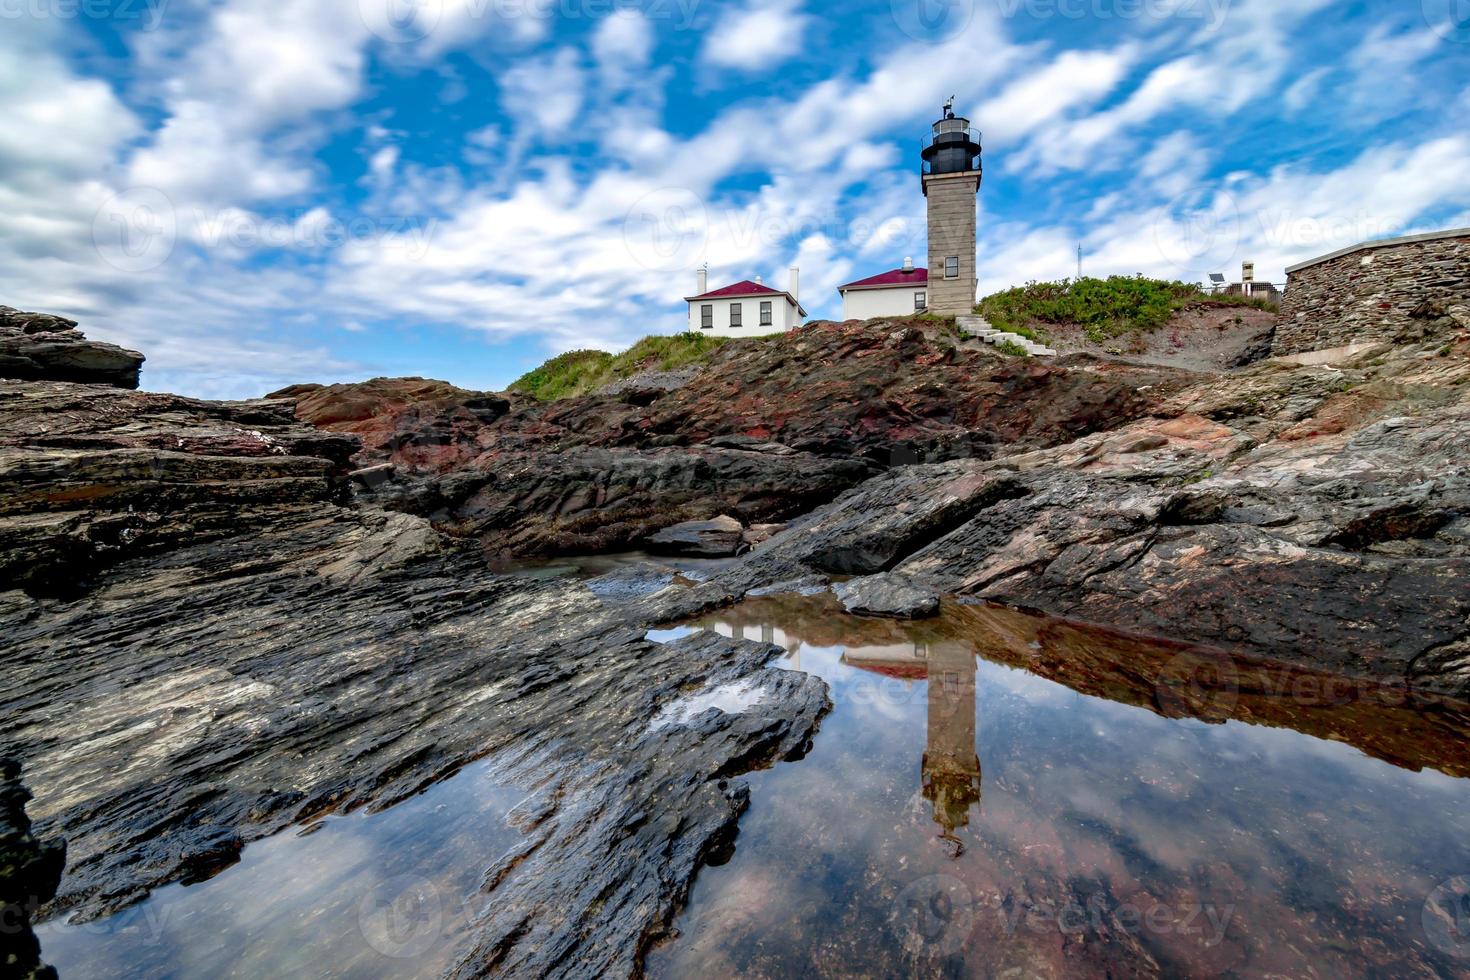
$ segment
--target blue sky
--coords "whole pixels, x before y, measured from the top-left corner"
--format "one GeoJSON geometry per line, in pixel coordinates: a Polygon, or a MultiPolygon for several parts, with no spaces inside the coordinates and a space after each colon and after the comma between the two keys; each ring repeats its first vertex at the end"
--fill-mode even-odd
{"type": "Polygon", "coordinates": [[[251,397],[288,383],[423,374],[474,388],[499,388],[553,353],[680,329],[698,264],[710,263],[712,286],[759,275],[784,284],[788,266],[802,267],[802,301],[814,318],[839,314],[836,285],[925,256],[917,145],[948,95],[984,132],[986,178],[979,202],[981,291],[1073,274],[1080,242],[1087,274],[1141,273],[1196,280],[1254,259],[1260,277],[1283,281],[1285,265],[1359,240],[1470,223],[1470,0],[874,0],[836,4],[786,0],[0,0],[0,304],[72,314],[91,335],[145,351],[144,387],[210,397],[251,397]]]}

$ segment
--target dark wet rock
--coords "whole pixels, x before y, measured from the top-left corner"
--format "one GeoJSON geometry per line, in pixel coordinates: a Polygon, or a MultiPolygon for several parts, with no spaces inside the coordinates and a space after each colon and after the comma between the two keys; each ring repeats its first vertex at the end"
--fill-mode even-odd
{"type": "Polygon", "coordinates": [[[1178,395],[1165,418],[1145,420],[1061,446],[987,461],[960,461],[892,470],[795,522],[790,530],[688,595],[661,597],[666,612],[679,614],[806,574],[901,572],[936,590],[1032,608],[1147,634],[1209,644],[1294,665],[1462,696],[1470,695],[1470,664],[1463,652],[1470,633],[1470,547],[1464,528],[1470,509],[1470,407],[1464,403],[1470,369],[1462,359],[1423,358],[1412,350],[1332,369],[1269,362],[1178,395]]]}
{"type": "Polygon", "coordinates": [[[650,536],[647,540],[648,550],[661,554],[707,557],[727,557],[736,555],[747,547],[744,537],[744,528],[740,521],[728,516],[721,516],[707,521],[686,522],[668,527],[650,536]]]}
{"type": "Polygon", "coordinates": [[[679,571],[662,565],[647,564],[638,566],[617,569],[585,581],[586,587],[601,599],[611,602],[624,602],[652,594],[675,583],[679,571]]]}
{"type": "Polygon", "coordinates": [[[504,754],[511,775],[546,787],[554,811],[532,853],[498,878],[467,974],[495,960],[539,972],[564,955],[583,972],[625,975],[682,901],[700,859],[732,835],[747,793],[739,775],[804,745],[827,702],[820,680],[764,667],[780,649],[704,635],[666,646],[646,641],[645,624],[601,603],[580,582],[495,576],[470,552],[443,546],[419,518],[321,506],[282,509],[267,528],[121,564],[84,598],[0,603],[9,661],[0,689],[6,742],[26,762],[41,833],[69,838],[73,861],[47,916],[74,910],[85,920],[135,903],[154,887],[218,872],[250,842],[329,811],[392,804],[486,755],[504,754]],[[694,691],[744,680],[763,690],[759,713],[709,713],[655,730],[655,719],[694,691]],[[55,671],[56,636],[78,639],[64,676],[55,671]]]}
{"type": "Polygon", "coordinates": [[[1243,349],[1230,360],[1228,366],[1234,368],[1247,367],[1271,356],[1276,333],[1276,326],[1272,326],[1251,337],[1246,343],[1243,349]]]}
{"type": "Polygon", "coordinates": [[[925,618],[937,615],[940,604],[938,593],[904,576],[893,574],[883,574],[853,579],[833,586],[833,590],[847,611],[859,615],[901,619],[925,618]]]}
{"type": "MultiPolygon", "coordinates": [[[[737,818],[748,805],[749,789],[736,775],[801,751],[808,733],[829,707],[824,683],[811,675],[758,668],[781,648],[730,641],[709,633],[698,633],[644,653],[638,677],[608,697],[629,697],[632,711],[614,711],[584,719],[588,742],[620,745],[614,756],[565,761],[539,793],[556,807],[553,816],[539,823],[529,840],[489,870],[485,890],[490,897],[470,950],[452,976],[631,976],[639,974],[644,951],[669,927],[675,902],[682,904],[696,870],[733,842],[737,818]],[[711,707],[686,719],[660,722],[656,706],[678,709],[677,690],[708,690],[743,682],[759,684],[759,704],[735,715],[711,707]]],[[[526,769],[527,775],[547,772],[545,764],[526,769]]]]}
{"type": "Polygon", "coordinates": [[[752,548],[761,545],[786,529],[787,525],[781,524],[755,524],[745,529],[741,539],[745,545],[752,548]]]}
{"type": "Polygon", "coordinates": [[[42,592],[72,591],[85,585],[98,571],[129,556],[165,550],[181,543],[235,534],[273,519],[277,507],[324,502],[338,497],[347,462],[357,449],[356,438],[322,432],[295,421],[289,404],[278,402],[211,402],[93,385],[0,380],[0,589],[21,587],[42,592]]]}
{"type": "Polygon", "coordinates": [[[830,579],[823,575],[809,575],[801,578],[789,580],[750,590],[748,594],[751,597],[762,597],[788,594],[802,596],[813,596],[829,591],[831,587],[830,579]]]}
{"type": "Polygon", "coordinates": [[[543,816],[514,867],[483,853],[491,902],[462,970],[471,974],[492,961],[540,974],[574,962],[584,974],[628,975],[677,910],[701,861],[728,847],[749,792],[740,774],[791,754],[807,742],[828,701],[820,680],[766,667],[780,649],[707,635],[664,646],[644,639],[651,622],[635,601],[606,602],[580,581],[494,574],[474,547],[441,536],[422,517],[340,504],[358,438],[300,424],[289,400],[219,403],[58,382],[3,381],[0,392],[0,633],[6,637],[6,670],[0,673],[0,741],[26,768],[37,837],[68,839],[71,863],[40,915],[97,918],[136,903],[162,884],[202,880],[232,865],[251,842],[331,812],[392,805],[486,756],[547,795],[543,816]],[[708,711],[666,726],[656,723],[696,691],[736,683],[760,689],[759,713],[708,711]]]}
{"type": "Polygon", "coordinates": [[[488,413],[471,403],[492,398],[417,379],[390,379],[351,385],[288,389],[303,420],[365,439],[357,465],[367,478],[357,482],[366,501],[431,518],[439,528],[458,536],[477,536],[494,553],[525,557],[618,549],[674,524],[732,514],[748,525],[786,521],[829,501],[886,467],[951,458],[989,458],[999,445],[1049,446],[1144,415],[1195,376],[1183,371],[1081,358],[1068,367],[1003,357],[990,350],[960,350],[950,341],[904,325],[825,323],[773,338],[729,344],[669,389],[617,388],[548,404],[509,394],[488,413]]]}
{"type": "Polygon", "coordinates": [[[47,314],[24,312],[0,305],[0,378],[81,382],[133,389],[138,387],[143,355],[114,345],[88,340],[78,329],[75,321],[47,314]]]}
{"type": "Polygon", "coordinates": [[[32,796],[21,783],[19,762],[0,758],[0,974],[18,980],[56,980],[55,971],[41,963],[41,949],[32,928],[34,914],[55,896],[65,865],[66,847],[64,842],[39,840],[33,833],[25,806],[32,796]]]}
{"type": "MultiPolygon", "coordinates": [[[[651,450],[586,448],[511,459],[478,462],[441,477],[422,478],[402,473],[380,480],[362,498],[399,511],[429,516],[437,526],[457,536],[478,538],[489,552],[508,555],[548,555],[604,553],[642,547],[650,536],[679,523],[709,521],[725,515],[753,523],[793,516],[824,504],[877,471],[867,460],[823,459],[801,454],[783,457],[709,448],[651,450]]],[[[663,553],[735,554],[740,542],[736,531],[737,547],[704,552],[667,551],[663,553]]]]}

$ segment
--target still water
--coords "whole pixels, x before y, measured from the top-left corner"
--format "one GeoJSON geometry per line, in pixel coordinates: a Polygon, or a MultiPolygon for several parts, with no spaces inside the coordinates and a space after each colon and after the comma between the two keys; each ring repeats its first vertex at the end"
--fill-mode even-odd
{"type": "MultiPolygon", "coordinates": [[[[649,634],[663,640],[697,628],[778,644],[787,652],[772,668],[808,671],[827,680],[834,705],[804,758],[749,775],[753,793],[731,859],[701,872],[673,938],[648,953],[647,970],[656,977],[755,976],[1470,976],[1470,718],[1463,705],[1411,703],[1402,690],[1346,684],[1000,609],[949,604],[935,621],[896,623],[848,617],[829,596],[753,599],[710,618],[649,634]]],[[[249,846],[240,863],[203,884],[170,886],[114,918],[80,927],[51,923],[39,929],[45,954],[64,977],[435,977],[454,962],[472,928],[479,875],[519,839],[513,812],[528,788],[507,783],[488,759],[385,813],[344,815],[249,846]]],[[[759,712],[760,699],[732,689],[700,708],[759,712]]],[[[677,711],[657,723],[685,723],[677,711]]]]}
{"type": "Polygon", "coordinates": [[[827,597],[753,600],[695,625],[784,646],[783,667],[817,673],[830,684],[835,705],[806,759],[758,773],[732,861],[701,873],[675,939],[648,957],[654,976],[1180,976],[1470,976],[1470,878],[1470,819],[1470,746],[1462,708],[1406,706],[1403,693],[1261,668],[998,609],[947,606],[942,620],[903,624],[853,619],[827,597]]]}

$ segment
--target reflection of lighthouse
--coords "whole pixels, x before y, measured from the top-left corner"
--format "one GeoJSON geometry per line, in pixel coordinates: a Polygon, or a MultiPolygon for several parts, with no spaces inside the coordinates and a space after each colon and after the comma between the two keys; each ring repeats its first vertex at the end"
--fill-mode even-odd
{"type": "Polygon", "coordinates": [[[969,824],[969,809],[981,799],[981,769],[976,747],[976,657],[972,648],[955,642],[932,645],[928,652],[928,720],[927,745],[922,762],[922,793],[932,803],[934,819],[944,829],[940,836],[956,845],[956,855],[963,847],[953,831],[969,824]]]}

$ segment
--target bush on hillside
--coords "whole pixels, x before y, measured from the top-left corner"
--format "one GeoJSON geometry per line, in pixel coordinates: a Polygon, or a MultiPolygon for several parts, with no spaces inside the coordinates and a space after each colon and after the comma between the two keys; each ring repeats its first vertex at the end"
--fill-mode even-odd
{"type": "Polygon", "coordinates": [[[646,370],[673,370],[691,365],[704,363],[729,339],[687,332],[678,335],[644,337],[625,352],[616,355],[596,350],[581,350],[559,355],[514,382],[509,390],[530,395],[540,401],[554,401],[588,393],[608,384],[646,370]]]}
{"type": "Polygon", "coordinates": [[[975,309],[998,329],[1046,342],[1046,324],[1075,324],[1084,328],[1090,340],[1097,344],[1129,332],[1154,330],[1166,324],[1175,312],[1191,305],[1242,305],[1273,310],[1272,305],[1264,299],[1213,295],[1202,292],[1196,285],[1148,278],[1115,276],[1104,279],[1087,278],[1044,283],[1033,282],[983,298],[975,309]]]}

